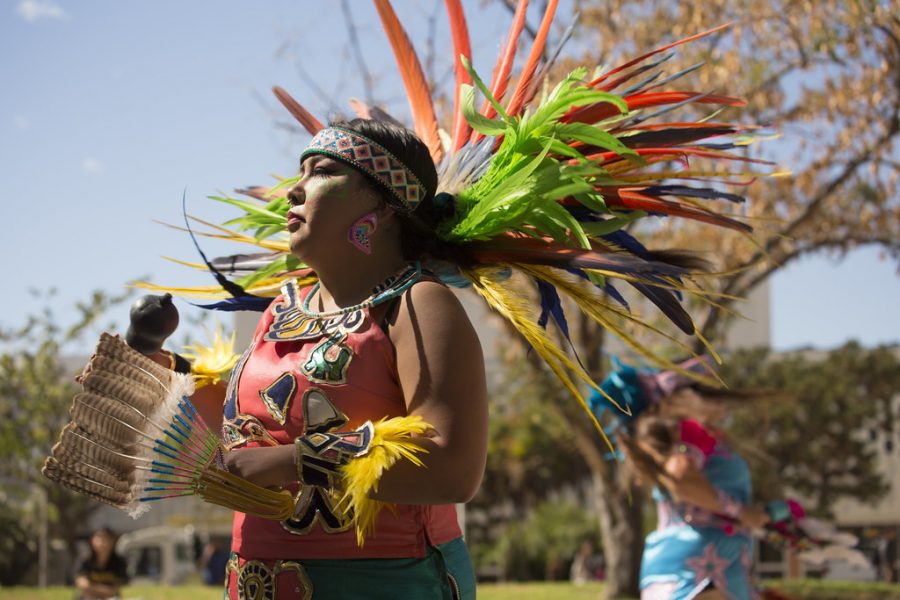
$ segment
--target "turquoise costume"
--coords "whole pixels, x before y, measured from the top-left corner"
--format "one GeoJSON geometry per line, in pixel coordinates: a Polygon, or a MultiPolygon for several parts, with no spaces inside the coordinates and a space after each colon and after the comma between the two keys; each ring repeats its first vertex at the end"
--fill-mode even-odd
{"type": "MultiPolygon", "coordinates": [[[[752,542],[748,532],[735,528],[733,522],[701,508],[674,501],[666,492],[654,489],[654,498],[657,504],[658,525],[656,530],[647,537],[641,568],[640,586],[643,600],[688,600],[711,586],[725,593],[729,600],[747,600],[759,597],[749,577],[752,560],[752,542]]],[[[749,504],[751,500],[751,484],[749,470],[744,460],[723,442],[717,439],[692,420],[682,422],[682,437],[679,451],[688,453],[695,465],[718,491],[724,508],[729,503],[749,504]]]]}
{"type": "MultiPolygon", "coordinates": [[[[723,441],[694,420],[681,420],[676,451],[685,453],[717,491],[720,509],[714,513],[696,506],[675,501],[666,490],[654,489],[653,496],[657,504],[658,528],[646,538],[640,577],[641,600],[690,600],[709,588],[714,588],[724,593],[729,600],[749,600],[759,597],[750,579],[752,560],[752,542],[748,531],[736,528],[735,519],[743,506],[751,503],[751,478],[746,462],[723,441]]],[[[663,401],[679,388],[694,385],[694,380],[679,372],[638,369],[614,361],[614,370],[601,385],[604,392],[619,405],[630,409],[631,415],[615,409],[607,398],[596,392],[590,399],[591,410],[599,417],[607,409],[617,418],[612,433],[619,428],[628,428],[641,413],[652,405],[663,401]]],[[[681,364],[680,368],[702,375],[709,372],[709,363],[704,357],[681,364]]]]}

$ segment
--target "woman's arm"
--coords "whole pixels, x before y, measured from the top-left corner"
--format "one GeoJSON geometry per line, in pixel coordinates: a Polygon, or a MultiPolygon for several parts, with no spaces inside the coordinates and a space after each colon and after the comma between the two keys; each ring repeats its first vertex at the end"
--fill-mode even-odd
{"type": "Polygon", "coordinates": [[[428,453],[419,455],[425,466],[418,467],[406,461],[399,461],[381,479],[375,498],[388,502],[442,504],[468,501],[476,493],[484,473],[487,441],[487,396],[483,354],[475,331],[460,303],[451,291],[438,283],[427,281],[414,285],[402,299],[396,322],[389,331],[396,350],[398,374],[409,414],[419,416],[434,427],[428,438],[418,440],[428,453]]]}
{"type": "Polygon", "coordinates": [[[677,453],[667,457],[663,465],[663,475],[660,481],[676,499],[699,507],[715,513],[722,514],[735,518],[744,525],[751,528],[758,528],[766,524],[769,520],[768,516],[764,510],[754,506],[733,504],[726,506],[730,502],[723,498],[722,492],[712,485],[699,469],[695,465],[686,453],[677,453]]]}
{"type": "Polygon", "coordinates": [[[97,599],[110,598],[116,596],[120,593],[121,586],[116,584],[109,584],[93,583],[84,575],[78,575],[75,580],[75,586],[80,591],[82,596],[93,599],[97,599]]]}

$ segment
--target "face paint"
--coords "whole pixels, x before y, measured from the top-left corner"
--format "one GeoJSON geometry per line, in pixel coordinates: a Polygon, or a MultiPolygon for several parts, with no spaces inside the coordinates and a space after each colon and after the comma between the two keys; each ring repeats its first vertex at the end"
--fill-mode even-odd
{"type": "Polygon", "coordinates": [[[371,236],[376,224],[373,218],[359,220],[358,215],[370,215],[380,201],[364,175],[351,166],[324,156],[310,156],[303,164],[301,177],[288,194],[291,207],[289,211],[288,226],[292,253],[306,261],[316,260],[316,255],[324,256],[324,252],[331,254],[344,252],[337,246],[349,238],[356,248],[367,253],[371,252],[371,236]]]}
{"type": "Polygon", "coordinates": [[[358,219],[349,229],[348,236],[349,242],[367,255],[371,254],[372,248],[372,242],[371,237],[377,227],[377,213],[371,212],[358,219]]]}

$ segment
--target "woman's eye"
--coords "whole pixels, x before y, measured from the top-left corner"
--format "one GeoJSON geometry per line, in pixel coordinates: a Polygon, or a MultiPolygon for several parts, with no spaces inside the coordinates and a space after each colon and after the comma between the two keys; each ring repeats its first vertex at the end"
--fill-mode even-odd
{"type": "Polygon", "coordinates": [[[311,176],[326,176],[330,174],[328,170],[326,168],[322,167],[315,167],[312,171],[311,176]]]}

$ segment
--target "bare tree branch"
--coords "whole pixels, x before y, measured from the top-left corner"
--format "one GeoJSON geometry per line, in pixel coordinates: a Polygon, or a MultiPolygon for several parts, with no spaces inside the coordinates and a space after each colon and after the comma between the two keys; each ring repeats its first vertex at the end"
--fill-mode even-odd
{"type": "Polygon", "coordinates": [[[349,43],[362,80],[365,100],[367,104],[374,105],[373,88],[373,78],[364,60],[357,30],[352,18],[348,0],[341,0],[341,6],[348,33],[349,43]]]}
{"type": "Polygon", "coordinates": [[[436,51],[435,47],[438,10],[440,7],[439,0],[435,0],[433,8],[427,19],[427,27],[428,33],[426,41],[426,50],[423,68],[424,69],[426,78],[433,92],[437,84],[434,73],[435,67],[436,51]]]}
{"type": "MultiPolygon", "coordinates": [[[[536,30],[529,25],[526,18],[526,20],[523,28],[532,40],[536,39],[537,34],[536,30]]],[[[516,8],[516,3],[512,0],[500,0],[501,3],[509,10],[511,14],[515,14],[516,8]]]]}

